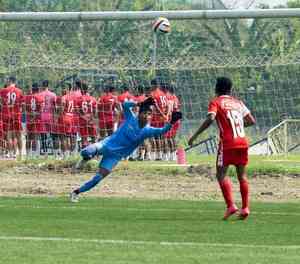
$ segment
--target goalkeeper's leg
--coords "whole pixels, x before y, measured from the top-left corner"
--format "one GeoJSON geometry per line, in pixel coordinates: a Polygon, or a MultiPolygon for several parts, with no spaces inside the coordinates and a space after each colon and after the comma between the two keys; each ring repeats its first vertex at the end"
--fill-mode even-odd
{"type": "Polygon", "coordinates": [[[95,176],[91,179],[85,183],[79,188],[78,188],[71,192],[70,196],[71,202],[78,202],[79,194],[88,191],[94,187],[108,175],[117,164],[120,160],[120,157],[116,157],[111,155],[109,156],[104,156],[101,161],[99,167],[99,168],[95,176]]]}

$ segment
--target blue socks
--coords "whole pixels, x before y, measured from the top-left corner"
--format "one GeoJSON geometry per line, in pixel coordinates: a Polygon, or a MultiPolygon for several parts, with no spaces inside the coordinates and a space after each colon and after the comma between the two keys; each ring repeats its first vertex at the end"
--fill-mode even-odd
{"type": "Polygon", "coordinates": [[[77,191],[79,193],[80,193],[88,191],[98,184],[103,178],[103,176],[98,172],[97,171],[96,176],[95,176],[89,181],[82,185],[77,191]]]}

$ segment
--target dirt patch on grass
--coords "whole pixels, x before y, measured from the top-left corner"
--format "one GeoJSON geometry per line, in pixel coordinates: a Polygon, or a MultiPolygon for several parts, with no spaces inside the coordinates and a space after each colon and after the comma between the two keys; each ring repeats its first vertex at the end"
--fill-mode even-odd
{"type": "MultiPolygon", "coordinates": [[[[203,166],[164,169],[154,168],[148,170],[144,168],[136,168],[132,169],[125,166],[120,166],[97,187],[85,195],[89,196],[110,197],[145,198],[160,199],[211,200],[222,200],[222,196],[214,176],[215,174],[214,168],[208,165],[201,165],[203,166]]],[[[42,165],[8,167],[0,171],[0,195],[5,196],[11,196],[34,195],[45,196],[66,195],[74,188],[78,186],[93,176],[93,170],[89,170],[83,173],[77,174],[72,174],[68,166],[52,166],[46,165],[42,165]]],[[[251,195],[251,200],[268,201],[285,201],[300,200],[300,175],[272,175],[256,174],[250,179],[251,195]]],[[[240,201],[239,188],[239,184],[235,177],[232,177],[236,199],[240,201]]]]}

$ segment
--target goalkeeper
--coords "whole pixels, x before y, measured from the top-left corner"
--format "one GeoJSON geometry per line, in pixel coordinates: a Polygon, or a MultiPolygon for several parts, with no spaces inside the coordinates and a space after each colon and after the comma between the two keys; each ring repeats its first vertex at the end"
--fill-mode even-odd
{"type": "Polygon", "coordinates": [[[173,112],[170,120],[163,128],[155,128],[150,126],[149,124],[152,114],[152,107],[155,103],[151,96],[144,101],[137,104],[133,102],[129,101],[124,102],[123,106],[125,121],[112,135],[98,142],[88,146],[81,151],[82,160],[77,163],[75,169],[79,170],[88,161],[97,155],[103,155],[96,174],[92,179],[85,183],[79,188],[71,192],[70,196],[71,202],[78,202],[79,194],[88,191],[94,187],[107,176],[122,158],[126,158],[128,156],[147,138],[158,136],[167,132],[178,120],[182,118],[182,112],[173,112]],[[139,106],[139,111],[137,115],[131,109],[136,106],[139,106]]]}

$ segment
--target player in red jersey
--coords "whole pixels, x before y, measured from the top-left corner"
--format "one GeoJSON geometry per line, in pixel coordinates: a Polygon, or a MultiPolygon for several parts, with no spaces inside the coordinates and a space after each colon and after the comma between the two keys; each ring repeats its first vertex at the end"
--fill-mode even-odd
{"type": "Polygon", "coordinates": [[[75,136],[74,118],[75,106],[76,97],[70,95],[69,91],[67,91],[66,94],[62,95],[56,103],[59,110],[58,116],[57,120],[58,126],[57,130],[60,135],[60,137],[62,152],[63,156],[68,157],[74,149],[76,137],[75,136]]]}
{"type": "MultiPolygon", "coordinates": [[[[161,85],[159,81],[155,79],[151,81],[151,96],[154,100],[155,102],[155,106],[151,122],[151,126],[159,128],[163,127],[168,120],[169,116],[169,105],[166,93],[166,85],[164,84],[161,85]]],[[[156,152],[151,154],[154,156],[155,154],[155,159],[160,160],[164,159],[163,158],[163,151],[165,154],[166,150],[166,146],[164,138],[161,136],[159,136],[153,140],[152,141],[152,149],[156,152]]]]}
{"type": "Polygon", "coordinates": [[[53,119],[54,110],[56,98],[56,94],[50,90],[49,85],[49,81],[45,79],[42,83],[42,91],[41,89],[40,95],[44,97],[45,104],[43,108],[43,111],[41,116],[42,120],[43,128],[44,131],[41,132],[41,152],[44,154],[48,154],[48,137],[50,136],[54,145],[56,144],[57,138],[53,132],[52,133],[53,124],[54,120],[53,119]]]}
{"type": "MultiPolygon", "coordinates": [[[[82,95],[81,90],[81,85],[83,81],[78,79],[78,80],[75,81],[73,89],[69,92],[69,94],[74,100],[74,101],[79,99],[81,96],[82,95]]],[[[73,125],[74,132],[75,134],[79,133],[79,112],[78,114],[76,110],[73,114],[73,119],[74,127],[73,125]]],[[[74,143],[72,138],[72,145],[76,144],[74,143]]]]}
{"type": "Polygon", "coordinates": [[[101,95],[98,100],[97,104],[97,108],[99,124],[99,131],[100,137],[101,139],[107,136],[109,136],[113,133],[114,125],[116,121],[115,119],[119,112],[117,109],[118,105],[118,101],[117,97],[114,93],[115,89],[114,86],[108,85],[110,86],[105,87],[105,89],[104,94],[101,95]]]}
{"type": "Polygon", "coordinates": [[[249,190],[246,172],[246,167],[248,163],[248,141],[245,135],[244,127],[247,127],[255,124],[255,120],[248,109],[243,102],[231,96],[232,83],[230,79],[225,77],[218,77],[215,90],[217,96],[209,104],[208,111],[208,115],[206,119],[199,128],[189,140],[189,145],[193,145],[194,140],[216,120],[220,133],[220,140],[216,166],[217,168],[217,178],[227,206],[223,219],[225,220],[238,211],[238,209],[233,200],[232,187],[230,177],[226,176],[229,165],[235,165],[237,174],[240,185],[240,191],[242,199],[242,207],[239,213],[239,219],[246,219],[250,213],[249,208],[249,190]]]}
{"type": "MultiPolygon", "coordinates": [[[[145,139],[143,143],[138,147],[138,155],[137,160],[142,161],[151,159],[150,155],[151,149],[151,144],[150,139],[145,139]]],[[[150,87],[142,83],[137,87],[135,98],[135,102],[137,102],[137,104],[141,104],[144,101],[149,97],[150,97],[150,87]]]]}
{"type": "Polygon", "coordinates": [[[8,151],[9,151],[8,155],[12,157],[16,157],[17,149],[21,158],[22,152],[22,127],[21,120],[22,114],[23,94],[21,90],[17,87],[16,82],[16,77],[10,77],[6,88],[0,90],[1,101],[2,107],[2,112],[3,128],[6,138],[8,145],[8,151]]]}
{"type": "Polygon", "coordinates": [[[135,100],[135,96],[130,92],[130,89],[128,85],[127,84],[123,84],[121,88],[122,92],[122,93],[118,95],[117,99],[119,104],[120,114],[118,122],[119,127],[120,126],[124,119],[123,114],[123,109],[122,107],[124,102],[127,101],[133,101],[135,100]]]}
{"type": "Polygon", "coordinates": [[[81,86],[81,92],[82,96],[81,97],[76,99],[75,104],[76,110],[79,115],[79,133],[82,139],[82,148],[86,147],[89,143],[89,139],[90,137],[92,141],[94,144],[97,133],[96,130],[95,118],[96,116],[97,103],[96,99],[88,94],[88,85],[82,81],[81,86]]]}
{"type": "Polygon", "coordinates": [[[38,152],[39,148],[38,146],[40,134],[44,132],[42,120],[42,113],[45,103],[45,98],[39,92],[39,88],[37,83],[33,83],[30,94],[25,96],[24,98],[26,117],[26,130],[27,134],[26,147],[26,152],[28,157],[36,156],[40,154],[38,152]]]}
{"type": "MultiPolygon", "coordinates": [[[[176,159],[176,150],[177,146],[175,138],[178,130],[179,130],[181,123],[179,119],[172,127],[170,131],[167,132],[164,136],[167,140],[167,145],[170,152],[168,154],[166,159],[171,160],[175,161],[176,159]]],[[[180,106],[181,106],[180,102],[178,98],[175,94],[174,91],[174,86],[172,85],[168,85],[167,100],[168,98],[170,112],[176,111],[180,111],[180,106]]]]}

